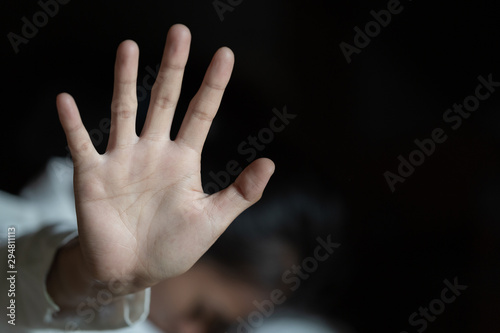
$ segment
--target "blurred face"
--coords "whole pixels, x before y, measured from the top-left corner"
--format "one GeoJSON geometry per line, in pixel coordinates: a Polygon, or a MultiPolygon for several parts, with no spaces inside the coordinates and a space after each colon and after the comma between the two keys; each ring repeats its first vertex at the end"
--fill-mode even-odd
{"type": "Polygon", "coordinates": [[[263,298],[264,290],[228,275],[218,265],[207,262],[199,262],[193,268],[183,275],[167,280],[153,287],[151,294],[151,306],[149,319],[158,327],[168,333],[202,333],[221,332],[229,324],[235,322],[238,316],[244,316],[253,310],[253,300],[263,298]]]}

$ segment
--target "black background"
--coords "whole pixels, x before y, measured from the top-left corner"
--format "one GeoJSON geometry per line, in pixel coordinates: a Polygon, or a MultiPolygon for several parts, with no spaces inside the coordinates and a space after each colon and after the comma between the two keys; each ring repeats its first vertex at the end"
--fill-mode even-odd
{"type": "MultiPolygon", "coordinates": [[[[15,54],[6,34],[21,33],[23,15],[30,19],[40,8],[36,1],[8,0],[0,5],[2,87],[1,92],[1,143],[0,188],[15,193],[40,170],[50,156],[67,154],[64,135],[57,119],[55,95],[65,90],[75,97],[88,130],[99,128],[100,119],[109,118],[115,49],[123,39],[135,39],[141,50],[139,78],[147,76],[146,66],[153,68],[160,62],[167,30],[174,22],[188,25],[194,36],[175,123],[179,125],[190,98],[194,95],[212,55],[220,45],[232,48],[236,57],[234,73],[204,150],[204,179],[210,170],[223,170],[228,160],[246,161],[237,151],[238,144],[268,125],[275,107],[298,115],[261,153],[274,160],[278,169],[270,187],[274,189],[303,175],[323,191],[339,193],[346,208],[346,234],[338,240],[343,244],[332,264],[331,274],[348,272],[347,277],[329,288],[331,298],[324,310],[360,332],[417,332],[408,322],[409,315],[440,295],[444,279],[457,280],[469,288],[428,327],[428,332],[495,332],[500,328],[499,246],[500,234],[500,161],[499,157],[500,91],[495,93],[455,131],[441,119],[445,110],[474,92],[478,76],[492,74],[495,81],[500,81],[500,3],[491,1],[402,1],[403,10],[348,65],[338,45],[343,41],[353,44],[355,26],[363,27],[372,18],[369,11],[387,8],[387,1],[243,1],[220,20],[211,1],[70,1],[15,54]],[[397,172],[399,154],[407,157],[416,147],[413,140],[428,138],[434,128],[442,127],[449,138],[392,193],[383,176],[385,171],[397,172]]],[[[138,128],[142,125],[148,101],[140,102],[138,128]]],[[[104,141],[96,147],[103,153],[106,145],[104,141]]]]}

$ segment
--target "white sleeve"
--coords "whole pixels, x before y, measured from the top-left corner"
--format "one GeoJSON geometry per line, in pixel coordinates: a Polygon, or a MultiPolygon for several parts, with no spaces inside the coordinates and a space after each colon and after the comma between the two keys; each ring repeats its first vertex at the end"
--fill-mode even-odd
{"type": "Polygon", "coordinates": [[[150,289],[122,297],[113,297],[111,292],[106,289],[95,298],[88,298],[78,306],[73,316],[58,317],[59,308],[51,298],[47,292],[45,281],[57,249],[75,237],[78,233],[68,224],[55,224],[47,226],[35,233],[23,236],[15,240],[15,233],[11,232],[17,227],[11,224],[5,232],[10,231],[10,236],[2,237],[2,248],[6,258],[1,261],[2,270],[7,273],[7,278],[2,280],[1,289],[6,291],[13,290],[9,295],[8,304],[13,310],[8,309],[7,313],[15,314],[1,324],[20,326],[31,329],[41,329],[45,328],[60,329],[68,331],[81,330],[106,330],[127,327],[144,320],[149,313],[150,289]],[[15,263],[7,261],[8,243],[15,244],[15,263]]]}

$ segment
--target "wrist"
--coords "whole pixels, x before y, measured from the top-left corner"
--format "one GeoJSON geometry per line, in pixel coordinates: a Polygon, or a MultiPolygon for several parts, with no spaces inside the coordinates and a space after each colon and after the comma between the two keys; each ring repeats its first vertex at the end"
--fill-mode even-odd
{"type": "Polygon", "coordinates": [[[96,279],[89,269],[85,261],[78,237],[68,243],[60,248],[56,253],[46,281],[47,290],[52,299],[60,308],[62,312],[76,308],[80,303],[84,302],[89,298],[104,297],[113,299],[145,289],[131,279],[119,278],[108,278],[104,281],[96,279]]]}
{"type": "Polygon", "coordinates": [[[85,266],[77,237],[65,245],[58,249],[54,257],[53,263],[47,276],[46,284],[47,290],[52,299],[62,310],[76,306],[84,297],[90,293],[93,288],[94,284],[85,266]]]}

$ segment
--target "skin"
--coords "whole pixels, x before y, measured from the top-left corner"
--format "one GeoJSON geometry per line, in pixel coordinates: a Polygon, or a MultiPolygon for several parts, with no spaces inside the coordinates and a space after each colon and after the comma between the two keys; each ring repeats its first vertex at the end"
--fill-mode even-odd
{"type": "Polygon", "coordinates": [[[139,50],[134,41],[125,41],[118,47],[115,69],[115,81],[111,109],[111,127],[108,148],[103,156],[97,153],[83,124],[74,99],[67,92],[57,96],[58,113],[74,162],[74,185],[79,237],[58,251],[47,280],[48,292],[64,312],[73,312],[82,299],[94,295],[110,281],[119,282],[120,288],[113,296],[117,297],[140,291],[188,271],[239,214],[259,200],[274,170],[274,163],[268,159],[259,159],[250,164],[229,187],[212,195],[205,194],[202,188],[200,170],[201,152],[212,121],[215,116],[233,68],[234,58],[232,51],[224,46],[215,53],[199,90],[191,101],[175,141],[170,139],[170,127],[180,93],[183,74],[188,56],[191,37],[189,30],[184,25],[174,25],[169,30],[159,73],[152,91],[150,105],[145,124],[139,137],[135,131],[137,103],[136,90],[139,50]]]}

